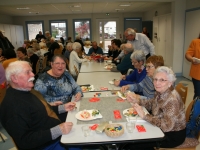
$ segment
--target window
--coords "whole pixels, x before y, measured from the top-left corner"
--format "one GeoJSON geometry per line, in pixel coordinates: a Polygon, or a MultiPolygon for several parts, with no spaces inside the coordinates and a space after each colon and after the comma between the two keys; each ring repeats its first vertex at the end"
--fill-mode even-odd
{"type": "Polygon", "coordinates": [[[87,37],[90,41],[92,39],[91,34],[91,20],[89,19],[81,19],[77,20],[75,19],[73,20],[74,32],[74,38],[75,40],[76,36],[80,36],[81,37],[84,42],[87,37]]]}
{"type": "Polygon", "coordinates": [[[27,36],[28,40],[36,39],[35,38],[38,33],[39,35],[39,31],[42,31],[43,35],[44,33],[44,25],[43,21],[27,21],[26,24],[27,36]]]}
{"type": "Polygon", "coordinates": [[[67,37],[67,20],[51,20],[50,23],[50,31],[53,38],[54,36],[55,40],[60,40],[60,37],[63,37],[65,41],[67,37]]]}

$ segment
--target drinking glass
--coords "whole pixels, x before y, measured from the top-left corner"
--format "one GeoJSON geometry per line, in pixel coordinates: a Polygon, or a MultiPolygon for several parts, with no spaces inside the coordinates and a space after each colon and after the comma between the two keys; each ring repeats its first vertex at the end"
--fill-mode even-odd
{"type": "Polygon", "coordinates": [[[132,133],[135,127],[135,122],[126,122],[126,128],[128,132],[128,133],[132,133]]]}
{"type": "Polygon", "coordinates": [[[90,135],[90,127],[86,125],[84,126],[82,126],[82,131],[84,136],[86,137],[90,135]]]}

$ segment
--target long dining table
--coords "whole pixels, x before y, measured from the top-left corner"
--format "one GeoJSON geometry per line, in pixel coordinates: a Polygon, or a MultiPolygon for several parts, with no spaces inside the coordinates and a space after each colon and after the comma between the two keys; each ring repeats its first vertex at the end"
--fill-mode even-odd
{"type": "MultiPolygon", "coordinates": [[[[119,100],[118,96],[112,93],[113,87],[112,89],[108,88],[108,91],[99,91],[87,92],[83,93],[83,97],[81,101],[76,102],[77,109],[69,112],[66,119],[66,122],[72,122],[73,126],[72,130],[66,135],[62,135],[61,139],[61,143],[68,146],[87,145],[93,145],[97,144],[99,145],[127,143],[148,142],[158,142],[162,140],[164,136],[164,134],[161,129],[141,119],[137,119],[136,125],[140,125],[145,126],[146,132],[139,132],[135,127],[133,133],[128,133],[125,126],[127,119],[123,113],[124,110],[130,108],[131,106],[126,100],[118,101],[119,100]],[[111,124],[116,123],[122,125],[124,128],[124,134],[119,137],[114,138],[107,136],[104,132],[99,134],[92,129],[89,136],[85,137],[82,131],[82,126],[86,125],[91,126],[96,124],[100,124],[103,122],[107,122],[111,124]],[[102,115],[102,118],[91,120],[82,120],[77,116],[81,111],[86,110],[90,110],[92,109],[98,109],[102,115]],[[121,118],[115,118],[113,112],[116,110],[120,112],[121,118]],[[96,97],[100,100],[96,102],[91,102],[90,99],[96,97]]],[[[122,75],[118,72],[110,72],[100,71],[96,72],[90,71],[92,72],[84,72],[86,73],[81,72],[78,77],[77,82],[80,85],[88,84],[95,85],[101,84],[102,86],[107,87],[111,87],[107,81],[118,78],[122,75]]],[[[89,69],[95,68],[98,64],[100,66],[97,62],[93,62],[94,66],[89,69]]],[[[81,67],[85,67],[89,64],[83,63],[81,67]]],[[[119,90],[121,88],[117,87],[115,90],[119,90]]],[[[72,101],[75,100],[73,96],[72,101]]]]}

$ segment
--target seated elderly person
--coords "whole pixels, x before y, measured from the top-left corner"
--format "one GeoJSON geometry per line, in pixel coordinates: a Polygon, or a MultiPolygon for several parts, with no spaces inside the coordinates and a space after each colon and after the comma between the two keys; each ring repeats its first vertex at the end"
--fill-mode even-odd
{"type": "Polygon", "coordinates": [[[45,72],[39,76],[35,84],[34,89],[40,92],[48,103],[52,105],[57,105],[64,104],[71,101],[71,97],[74,96],[75,96],[75,101],[79,101],[81,99],[82,93],[80,86],[76,84],[76,83],[73,78],[67,70],[66,72],[66,65],[64,56],[60,55],[54,55],[51,62],[51,67],[52,67],[49,71],[45,72]]]}
{"type": "Polygon", "coordinates": [[[133,51],[134,51],[133,47],[131,43],[126,43],[124,46],[124,53],[125,55],[120,64],[117,65],[117,68],[112,68],[111,71],[120,71],[122,75],[126,74],[129,68],[130,69],[134,69],[134,68],[130,59],[130,57],[133,51]]]}
{"type": "Polygon", "coordinates": [[[47,48],[46,41],[44,38],[42,38],[40,43],[39,44],[39,45],[41,49],[46,48],[47,48]]]}
{"type": "Polygon", "coordinates": [[[131,55],[132,65],[133,65],[135,69],[134,70],[131,74],[126,76],[127,75],[122,75],[121,78],[121,80],[115,80],[114,83],[115,86],[121,86],[119,87],[129,84],[138,83],[142,81],[146,76],[146,68],[144,66],[146,59],[146,57],[143,51],[139,50],[134,51],[131,55]]]}
{"type": "Polygon", "coordinates": [[[37,62],[39,59],[39,58],[34,52],[32,48],[30,48],[27,50],[27,54],[30,60],[32,67],[34,75],[35,73],[36,75],[36,66],[37,62]]]}
{"type": "Polygon", "coordinates": [[[24,47],[20,47],[18,48],[16,53],[17,53],[18,60],[20,60],[30,62],[30,60],[27,55],[27,51],[24,47]]]}
{"type": "MultiPolygon", "coordinates": [[[[185,139],[186,135],[186,129],[185,131],[186,126],[185,109],[184,104],[180,96],[177,91],[173,88],[173,85],[176,79],[174,74],[172,70],[165,66],[161,66],[163,67],[158,67],[155,71],[153,77],[153,83],[156,91],[155,94],[154,98],[151,99],[147,101],[145,100],[135,98],[133,93],[128,93],[127,96],[128,101],[132,103],[133,107],[137,112],[140,117],[150,123],[158,127],[164,132],[165,136],[164,140],[160,143],[160,147],[171,148],[175,147],[183,143],[185,139]],[[152,114],[146,114],[141,106],[143,106],[152,114]]],[[[153,147],[157,145],[152,145],[152,147],[153,147]]],[[[134,145],[132,145],[135,149],[134,145]]]]}
{"type": "Polygon", "coordinates": [[[73,43],[67,43],[66,48],[66,50],[64,54],[65,58],[69,60],[70,56],[70,52],[71,53],[73,49],[72,48],[73,43]]]}
{"type": "Polygon", "coordinates": [[[73,110],[76,104],[73,101],[63,105],[53,107],[48,104],[40,93],[32,89],[33,85],[34,75],[30,66],[28,62],[24,61],[17,61],[10,63],[6,70],[6,78],[10,86],[7,90],[4,98],[1,104],[0,115],[1,122],[3,126],[14,141],[18,149],[48,149],[65,150],[65,148],[59,143],[61,135],[69,133],[73,125],[73,122],[66,122],[62,123],[59,119],[57,115],[73,110]]]}
{"type": "Polygon", "coordinates": [[[130,84],[123,86],[122,85],[121,91],[124,92],[129,89],[131,91],[138,93],[142,93],[141,95],[135,94],[135,97],[136,95],[138,99],[149,99],[154,97],[155,89],[154,90],[153,80],[153,76],[154,72],[157,67],[165,65],[164,64],[164,60],[162,56],[153,55],[148,58],[146,62],[146,69],[147,75],[140,83],[130,84]]]}
{"type": "Polygon", "coordinates": [[[97,46],[97,42],[95,40],[93,43],[92,41],[92,46],[89,50],[88,54],[89,56],[92,55],[93,56],[98,54],[103,55],[103,50],[101,49],[102,48],[97,46]]]}
{"type": "Polygon", "coordinates": [[[78,53],[81,51],[81,47],[82,48],[80,43],[76,42],[74,42],[72,46],[73,51],[70,53],[70,57],[69,68],[70,72],[75,79],[77,78],[77,71],[78,73],[80,69],[79,68],[81,67],[79,67],[81,63],[87,61],[87,60],[86,58],[82,59],[78,57],[78,53]]]}

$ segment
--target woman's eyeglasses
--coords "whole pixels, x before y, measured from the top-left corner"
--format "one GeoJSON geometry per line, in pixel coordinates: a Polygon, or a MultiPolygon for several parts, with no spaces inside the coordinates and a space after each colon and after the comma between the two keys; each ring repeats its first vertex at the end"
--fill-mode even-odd
{"type": "Polygon", "coordinates": [[[146,69],[150,69],[155,67],[154,66],[146,65],[146,69]]]}
{"type": "Polygon", "coordinates": [[[154,82],[165,83],[163,82],[167,81],[169,80],[161,79],[154,78],[153,81],[154,82]]]}

